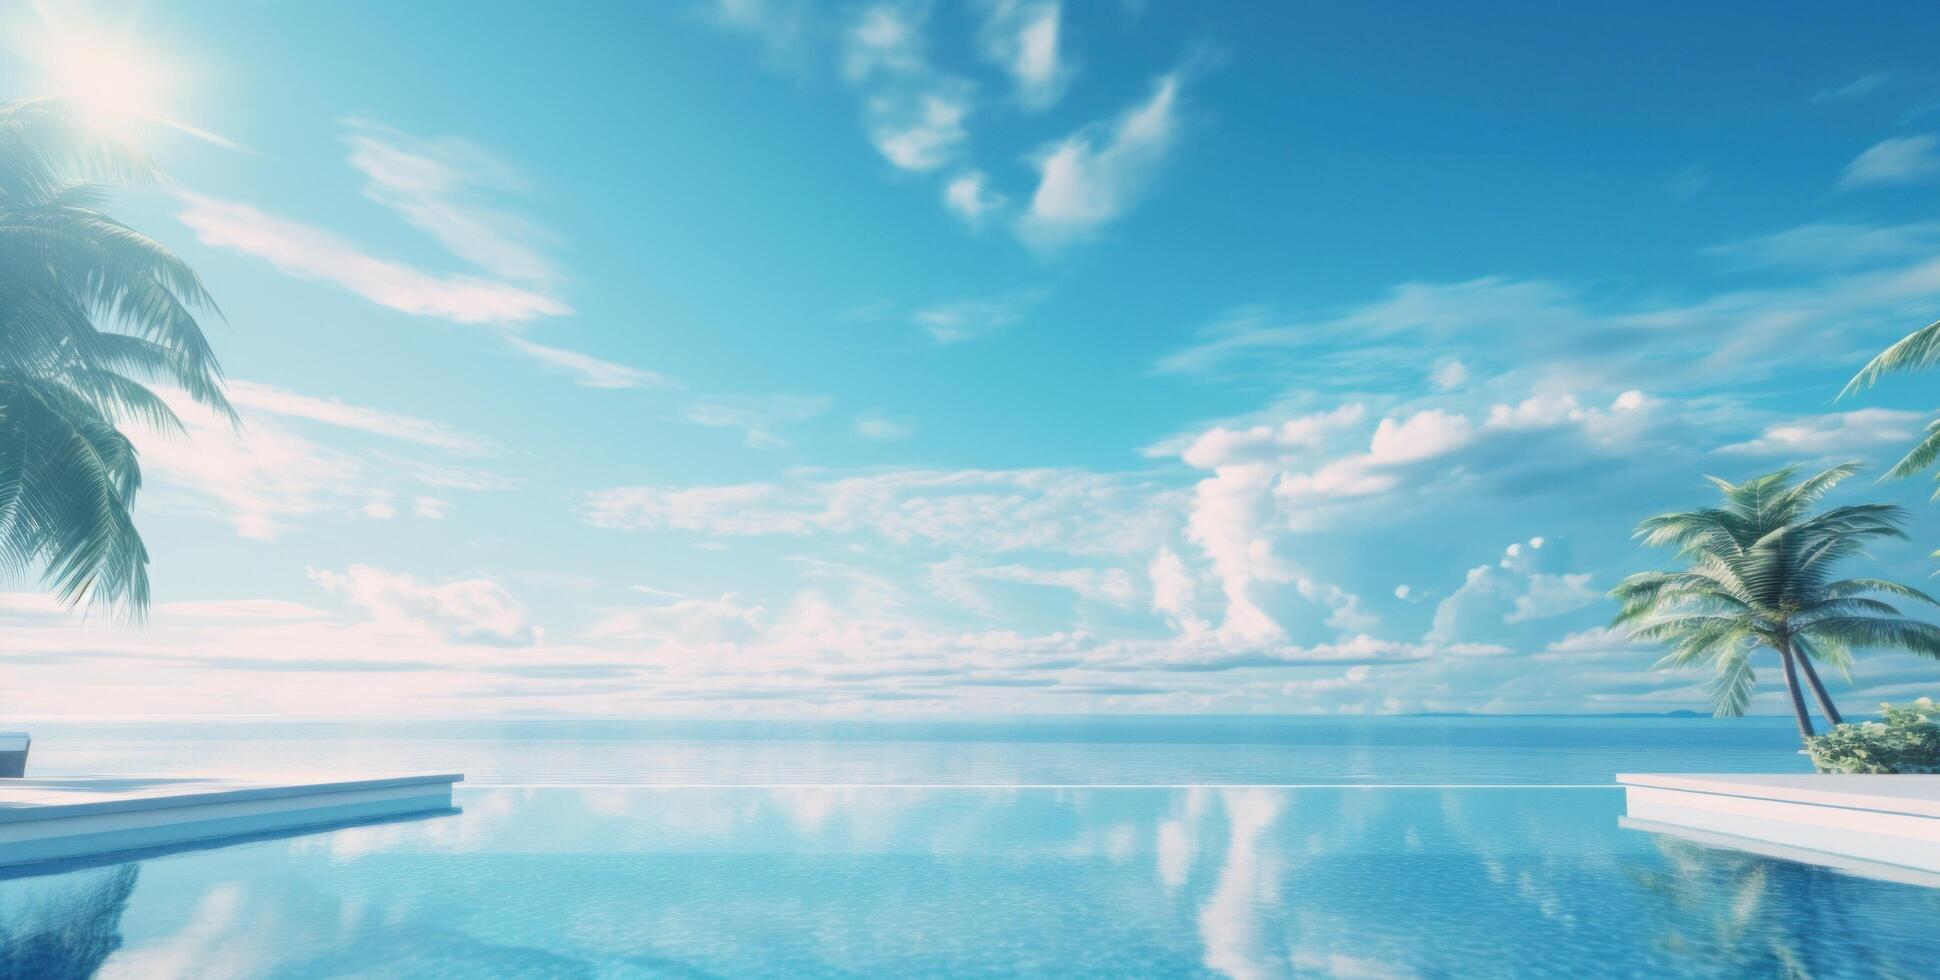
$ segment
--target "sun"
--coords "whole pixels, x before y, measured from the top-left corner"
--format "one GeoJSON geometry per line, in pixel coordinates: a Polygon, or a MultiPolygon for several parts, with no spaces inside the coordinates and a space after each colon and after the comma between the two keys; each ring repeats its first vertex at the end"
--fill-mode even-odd
{"type": "Polygon", "coordinates": [[[41,59],[52,77],[54,94],[71,100],[89,122],[104,129],[125,130],[143,120],[160,117],[171,82],[168,72],[129,40],[88,36],[62,36],[54,38],[41,59]]]}

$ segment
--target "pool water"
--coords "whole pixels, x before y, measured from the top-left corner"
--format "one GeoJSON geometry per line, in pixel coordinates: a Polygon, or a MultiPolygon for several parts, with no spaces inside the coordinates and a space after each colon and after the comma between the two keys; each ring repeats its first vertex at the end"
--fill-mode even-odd
{"type": "MultiPolygon", "coordinates": [[[[796,757],[787,783],[729,786],[614,779],[463,787],[455,813],[0,879],[0,975],[46,977],[402,977],[1035,976],[1039,977],[1930,976],[1940,955],[1940,891],[1694,844],[1618,826],[1623,796],[1581,760],[1530,767],[1577,781],[1478,784],[1473,760],[1441,784],[1287,785],[951,785],[899,771],[900,785],[839,785],[796,757]]],[[[1010,739],[1010,761],[985,763],[980,774],[1042,775],[1072,762],[1054,742],[1010,739]]],[[[1690,725],[1677,730],[1729,763],[1728,730],[1690,725]]],[[[583,755],[541,740],[525,742],[527,766],[583,755]]],[[[1231,743],[1193,742],[1205,771],[1231,743]]],[[[843,753],[825,745],[795,750],[835,760],[843,753]]],[[[1122,765],[1178,776],[1157,761],[1122,765]]],[[[401,754],[452,751],[397,744],[401,754]]]]}

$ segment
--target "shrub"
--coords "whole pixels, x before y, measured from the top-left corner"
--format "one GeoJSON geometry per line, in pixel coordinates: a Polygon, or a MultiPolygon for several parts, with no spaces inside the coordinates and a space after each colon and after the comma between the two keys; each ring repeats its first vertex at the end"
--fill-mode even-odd
{"type": "Polygon", "coordinates": [[[1840,724],[1829,731],[1806,739],[1804,751],[1821,773],[1940,773],[1940,707],[1930,698],[1923,697],[1906,705],[1882,704],[1882,720],[1840,724]]]}

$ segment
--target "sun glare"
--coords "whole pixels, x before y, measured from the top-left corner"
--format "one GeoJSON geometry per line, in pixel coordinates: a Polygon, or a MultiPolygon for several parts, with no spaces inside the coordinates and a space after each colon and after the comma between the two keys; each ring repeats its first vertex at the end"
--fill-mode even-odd
{"type": "Polygon", "coordinates": [[[131,44],[106,38],[61,38],[46,55],[45,62],[53,77],[56,94],[72,100],[93,124],[104,128],[124,129],[138,121],[157,116],[162,108],[168,82],[167,72],[131,44]]]}

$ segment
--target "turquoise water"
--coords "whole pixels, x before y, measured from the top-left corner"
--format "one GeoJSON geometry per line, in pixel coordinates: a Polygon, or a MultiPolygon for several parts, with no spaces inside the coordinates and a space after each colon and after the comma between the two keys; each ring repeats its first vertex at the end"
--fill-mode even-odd
{"type": "Polygon", "coordinates": [[[297,768],[333,771],[459,771],[475,783],[771,784],[776,783],[1124,784],[1235,783],[1608,783],[1617,771],[1807,772],[1789,719],[1314,717],[1163,717],[1054,720],[786,722],[732,721],[588,722],[584,721],[331,723],[35,723],[33,764],[37,774],[196,772],[273,775],[297,768]]]}
{"type": "MultiPolygon", "coordinates": [[[[1780,722],[1393,719],[1332,728],[1303,721],[1274,723],[1161,721],[1099,725],[785,726],[765,729],[550,725],[388,727],[389,751],[432,769],[512,751],[488,770],[496,786],[462,789],[457,813],[0,880],[0,975],[216,977],[1207,976],[1929,976],[1940,955],[1940,892],[1702,846],[1617,827],[1623,798],[1606,784],[1615,770],[1800,768],[1780,722]],[[1239,772],[1283,783],[1361,783],[1273,788],[1208,777],[1239,772]],[[1146,787],[1047,784],[1143,782],[1228,784],[1146,787]],[[703,766],[731,759],[755,769],[707,773],[703,766]],[[1087,764],[1109,778],[1069,780],[1087,764]]],[[[143,738],[220,762],[257,758],[254,742],[278,741],[289,758],[312,762],[342,730],[253,726],[229,731],[59,730],[37,725],[36,756],[104,772],[118,747],[143,738]]]]}

